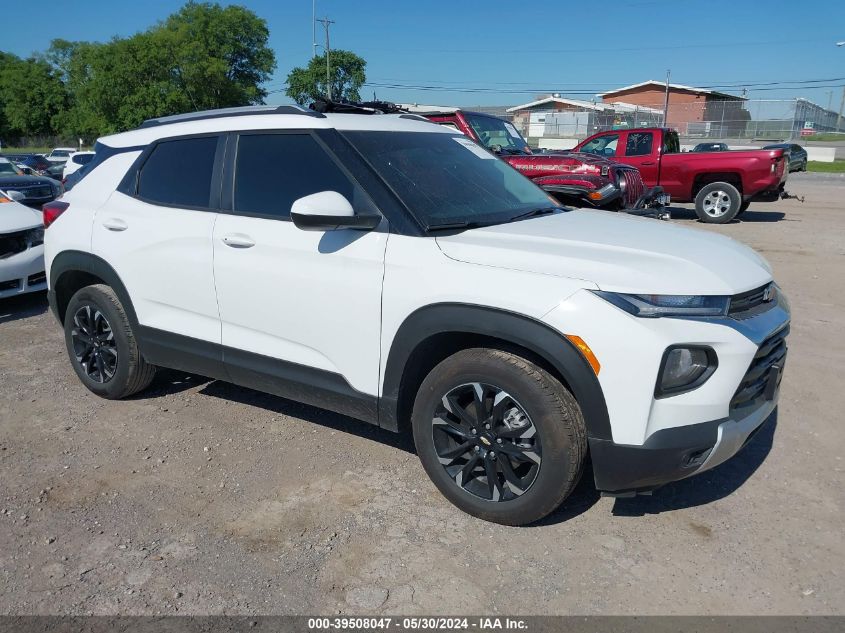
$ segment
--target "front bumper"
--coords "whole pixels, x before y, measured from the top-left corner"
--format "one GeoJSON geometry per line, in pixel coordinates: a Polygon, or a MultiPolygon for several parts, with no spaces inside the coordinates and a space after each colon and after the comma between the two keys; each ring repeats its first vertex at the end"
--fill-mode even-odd
{"type": "Polygon", "coordinates": [[[602,209],[618,209],[630,213],[640,215],[663,215],[665,207],[669,204],[669,198],[660,185],[646,190],[631,206],[624,206],[624,192],[617,186],[611,183],[599,189],[593,189],[581,186],[545,183],[538,179],[537,184],[541,185],[544,190],[555,195],[565,203],[575,206],[602,209]]]}
{"type": "Polygon", "coordinates": [[[589,442],[597,489],[613,496],[627,496],[652,490],[667,483],[683,479],[710,469],[728,460],[740,451],[769,418],[776,406],[776,401],[768,401],[746,416],[738,419],[730,418],[681,427],[666,429],[653,434],[643,446],[629,446],[616,444],[612,441],[590,438],[589,442]]]}
{"type": "Polygon", "coordinates": [[[46,277],[44,273],[45,269],[43,245],[37,245],[4,259],[0,260],[0,299],[27,293],[44,290],[47,288],[46,277]]]}
{"type": "Polygon", "coordinates": [[[590,348],[602,366],[597,377],[605,399],[611,432],[603,434],[587,425],[596,486],[601,491],[619,495],[647,491],[716,466],[733,456],[776,408],[784,357],[769,356],[772,341],[785,339],[790,319],[789,304],[781,292],[771,308],[747,318],[636,318],[610,305],[590,292],[577,292],[543,318],[561,332],[577,334],[590,348]],[[685,344],[708,346],[717,354],[718,366],[705,382],[694,389],[671,396],[655,397],[655,389],[664,353],[670,346],[685,344]]]}

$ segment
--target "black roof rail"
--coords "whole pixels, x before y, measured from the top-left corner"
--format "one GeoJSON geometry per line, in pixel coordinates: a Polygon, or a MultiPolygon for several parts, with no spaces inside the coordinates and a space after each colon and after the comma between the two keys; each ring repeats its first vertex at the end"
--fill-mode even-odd
{"type": "Polygon", "coordinates": [[[174,123],[230,117],[272,114],[293,114],[320,118],[324,118],[323,114],[297,106],[285,105],[278,106],[272,105],[249,106],[216,109],[159,117],[144,121],[138,128],[147,128],[174,123]]]}
{"type": "Polygon", "coordinates": [[[318,113],[366,114],[368,115],[379,114],[408,113],[407,111],[393,103],[382,101],[355,102],[343,100],[344,101],[334,101],[322,98],[318,98],[308,106],[310,109],[318,113]]]}

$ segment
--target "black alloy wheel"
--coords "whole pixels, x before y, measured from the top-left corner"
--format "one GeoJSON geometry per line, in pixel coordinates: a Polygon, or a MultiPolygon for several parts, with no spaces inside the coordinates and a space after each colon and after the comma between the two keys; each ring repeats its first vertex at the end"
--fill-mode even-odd
{"type": "Polygon", "coordinates": [[[502,502],[514,499],[524,494],[536,480],[542,461],[542,447],[535,426],[525,410],[513,396],[497,386],[476,382],[458,386],[445,395],[436,410],[432,423],[433,444],[439,461],[449,477],[468,493],[490,502],[502,502]]]}
{"type": "Polygon", "coordinates": [[[104,314],[94,306],[87,304],[82,306],[74,313],[71,337],[75,359],[85,374],[93,381],[103,384],[111,380],[116,373],[118,361],[118,352],[113,330],[104,314]]]}

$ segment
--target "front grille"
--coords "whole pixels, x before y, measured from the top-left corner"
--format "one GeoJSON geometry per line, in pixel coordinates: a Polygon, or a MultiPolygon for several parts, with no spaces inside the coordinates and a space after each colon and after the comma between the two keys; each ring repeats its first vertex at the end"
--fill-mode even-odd
{"type": "Polygon", "coordinates": [[[775,296],[776,290],[773,283],[769,283],[760,287],[731,297],[728,315],[738,319],[749,318],[767,310],[775,305],[775,296]]]}
{"type": "Polygon", "coordinates": [[[731,409],[735,409],[759,402],[764,396],[773,366],[782,370],[787,352],[786,338],[789,332],[789,325],[770,336],[761,344],[750,366],[731,401],[731,409]]]}
{"type": "Polygon", "coordinates": [[[52,196],[53,190],[49,185],[37,185],[35,186],[24,186],[8,187],[5,189],[18,191],[23,194],[27,200],[48,198],[52,196]]]}
{"type": "Polygon", "coordinates": [[[30,230],[16,232],[0,235],[0,259],[4,259],[24,251],[28,248],[29,242],[28,236],[30,230]]]}
{"type": "Polygon", "coordinates": [[[626,208],[630,208],[634,207],[641,196],[643,195],[645,188],[640,172],[634,169],[622,169],[620,176],[621,181],[620,183],[623,187],[624,203],[626,208]]]}

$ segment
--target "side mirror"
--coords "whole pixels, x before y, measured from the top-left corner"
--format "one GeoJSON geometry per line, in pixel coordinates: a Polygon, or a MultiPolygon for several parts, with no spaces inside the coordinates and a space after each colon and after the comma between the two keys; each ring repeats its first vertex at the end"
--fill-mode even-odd
{"type": "Polygon", "coordinates": [[[349,201],[340,193],[333,191],[323,191],[300,198],[294,201],[291,208],[291,218],[295,226],[301,230],[326,231],[345,229],[372,230],[381,222],[381,216],[377,214],[361,215],[356,215],[349,201]]]}

